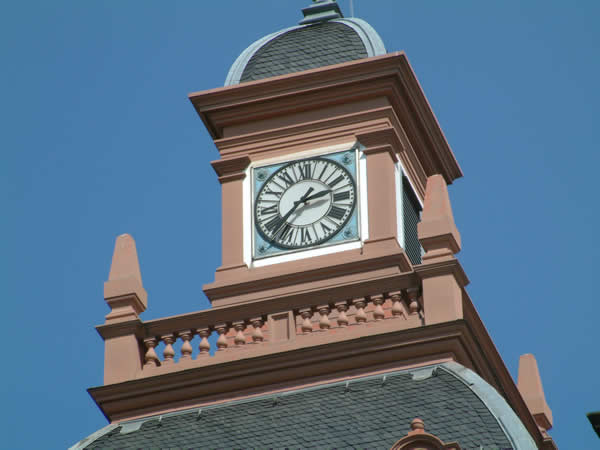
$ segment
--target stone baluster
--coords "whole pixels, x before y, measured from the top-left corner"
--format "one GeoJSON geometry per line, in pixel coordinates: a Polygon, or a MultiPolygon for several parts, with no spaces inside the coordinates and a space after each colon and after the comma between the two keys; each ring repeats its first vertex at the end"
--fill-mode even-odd
{"type": "Polygon", "coordinates": [[[146,348],[144,367],[155,367],[160,365],[159,359],[154,349],[158,343],[156,338],[152,337],[144,339],[144,344],[146,348]]]}
{"type": "Polygon", "coordinates": [[[393,317],[398,317],[402,315],[404,315],[404,310],[402,304],[402,295],[401,291],[394,291],[396,292],[391,292],[390,291],[389,296],[392,302],[392,307],[391,311],[393,317]]]}
{"type": "Polygon", "coordinates": [[[193,350],[190,342],[193,337],[193,334],[191,330],[186,330],[178,332],[178,336],[182,339],[183,343],[181,349],[181,360],[191,359],[192,352],[193,350]]]}
{"type": "Polygon", "coordinates": [[[348,308],[347,301],[340,301],[342,302],[337,302],[336,301],[335,306],[338,312],[337,322],[339,327],[347,327],[348,325],[348,318],[346,314],[347,308],[348,308]]]}
{"type": "Polygon", "coordinates": [[[407,293],[409,300],[409,314],[416,314],[420,311],[420,307],[418,302],[419,288],[409,288],[408,290],[407,288],[407,293]]]}
{"type": "Polygon", "coordinates": [[[227,337],[226,335],[229,330],[229,327],[225,324],[217,324],[219,325],[215,325],[215,329],[219,335],[219,337],[217,341],[217,351],[222,351],[227,349],[228,345],[227,337]]]}
{"type": "Polygon", "coordinates": [[[299,311],[299,312],[303,320],[301,326],[302,332],[305,333],[311,333],[313,330],[311,319],[312,315],[313,315],[312,308],[305,308],[300,310],[299,311]]]}
{"type": "Polygon", "coordinates": [[[330,322],[329,318],[330,310],[330,306],[328,305],[321,305],[317,307],[317,309],[320,315],[319,326],[321,330],[325,330],[329,329],[331,325],[330,322]]]}
{"type": "Polygon", "coordinates": [[[366,299],[364,298],[358,298],[353,300],[353,302],[352,302],[356,309],[356,313],[355,318],[357,324],[365,323],[367,321],[367,317],[365,312],[364,309],[366,305],[366,299]]]}
{"type": "Polygon", "coordinates": [[[174,358],[175,352],[172,345],[175,341],[175,337],[173,333],[161,336],[161,340],[165,343],[165,347],[163,351],[163,364],[167,365],[174,363],[174,358]]]}
{"type": "Polygon", "coordinates": [[[253,343],[258,343],[263,341],[264,337],[262,331],[263,321],[261,317],[256,317],[258,318],[253,318],[250,320],[252,324],[253,327],[252,336],[253,343]]]}
{"type": "Polygon", "coordinates": [[[237,321],[233,323],[234,330],[235,329],[236,330],[236,334],[234,340],[235,345],[238,346],[244,345],[246,343],[246,339],[244,333],[245,327],[246,329],[246,325],[245,321],[237,321]]]}
{"type": "Polygon", "coordinates": [[[384,319],[385,315],[382,305],[384,302],[384,297],[381,293],[377,295],[371,296],[371,300],[375,306],[375,308],[373,311],[373,316],[376,321],[379,321],[384,319]]]}
{"type": "Polygon", "coordinates": [[[198,328],[197,332],[201,339],[199,346],[199,356],[209,356],[210,346],[210,342],[209,344],[208,338],[211,332],[210,328],[206,327],[207,328],[198,328]]]}

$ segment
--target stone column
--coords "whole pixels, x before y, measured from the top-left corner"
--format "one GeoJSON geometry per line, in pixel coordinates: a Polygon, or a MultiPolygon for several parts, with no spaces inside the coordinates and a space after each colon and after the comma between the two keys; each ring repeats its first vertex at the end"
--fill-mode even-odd
{"type": "Polygon", "coordinates": [[[369,237],[364,243],[364,254],[391,253],[397,253],[399,266],[402,271],[411,271],[411,263],[399,243],[397,234],[396,181],[396,171],[395,164],[398,160],[397,154],[404,149],[395,129],[390,127],[358,134],[356,139],[364,146],[363,152],[366,156],[368,208],[368,219],[369,237]]]}
{"type": "Polygon", "coordinates": [[[397,230],[395,164],[398,160],[393,144],[395,133],[393,129],[385,129],[362,134],[356,137],[364,147],[363,152],[366,156],[368,201],[369,236],[368,242],[374,243],[384,240],[396,239],[397,230]]]}
{"type": "Polygon", "coordinates": [[[243,208],[244,200],[243,184],[246,176],[246,170],[250,163],[250,159],[246,155],[234,158],[218,160],[211,163],[219,178],[222,191],[222,265],[216,270],[215,280],[229,279],[235,276],[236,272],[247,267],[244,261],[244,212],[243,208]]]}

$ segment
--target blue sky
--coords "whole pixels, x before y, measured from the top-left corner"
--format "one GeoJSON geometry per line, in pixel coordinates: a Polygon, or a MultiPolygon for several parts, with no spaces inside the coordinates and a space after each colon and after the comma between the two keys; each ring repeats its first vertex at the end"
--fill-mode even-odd
{"type": "MultiPolygon", "coordinates": [[[[1,96],[0,223],[0,289],[4,355],[0,378],[4,448],[66,448],[107,423],[85,389],[102,384],[103,342],[94,329],[109,311],[102,298],[102,283],[107,279],[115,236],[128,231],[135,237],[149,303],[144,320],[207,308],[201,285],[213,280],[214,269],[220,265],[220,189],[209,162],[219,155],[186,96],[191,92],[222,86],[231,63],[247,45],[266,34],[296,24],[309,0],[201,1],[56,1],[4,3],[0,17],[1,96]]],[[[510,371],[516,379],[519,354],[535,353],[556,426],[551,433],[561,448],[594,448],[599,442],[584,414],[600,408],[598,301],[598,157],[600,1],[442,1],[354,0],[355,13],[378,30],[389,51],[405,50],[466,176],[450,187],[456,222],[462,235],[463,251],[458,255],[471,281],[468,291],[510,371]]],[[[339,3],[348,15],[348,0],[339,3]]]]}

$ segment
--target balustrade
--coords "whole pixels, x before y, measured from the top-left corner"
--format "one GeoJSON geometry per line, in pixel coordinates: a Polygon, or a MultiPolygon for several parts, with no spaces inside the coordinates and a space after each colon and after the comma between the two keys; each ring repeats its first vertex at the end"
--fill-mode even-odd
{"type": "Polygon", "coordinates": [[[343,301],[341,302],[337,302],[336,301],[335,306],[338,312],[337,322],[339,327],[347,327],[349,322],[347,317],[346,312],[348,308],[347,301],[343,301]]]}
{"type": "Polygon", "coordinates": [[[157,338],[144,338],[144,344],[146,348],[146,351],[144,359],[145,360],[144,365],[146,367],[155,367],[159,365],[159,359],[154,349],[157,344],[157,338]]]}
{"type": "Polygon", "coordinates": [[[402,304],[402,291],[389,292],[389,297],[392,302],[392,306],[391,311],[393,317],[405,316],[405,310],[402,304]]]}
{"type": "Polygon", "coordinates": [[[197,330],[198,335],[200,336],[201,340],[199,344],[199,356],[209,356],[210,346],[210,342],[209,344],[208,337],[210,336],[211,330],[208,328],[201,328],[197,330]]]}
{"type": "Polygon", "coordinates": [[[361,324],[366,322],[367,321],[367,317],[364,309],[367,303],[365,298],[358,298],[353,300],[353,304],[356,309],[355,320],[357,324],[361,324]]]}
{"type": "Polygon", "coordinates": [[[407,290],[407,294],[409,299],[409,313],[412,314],[417,314],[420,310],[420,306],[418,302],[419,290],[418,288],[411,288],[407,290]]]}
{"type": "Polygon", "coordinates": [[[312,323],[311,320],[310,320],[313,314],[311,308],[304,308],[299,311],[301,316],[303,320],[301,326],[302,332],[305,333],[309,333],[313,331],[312,323]]]}
{"type": "MultiPolygon", "coordinates": [[[[271,338],[272,331],[265,324],[266,316],[258,316],[210,323],[205,321],[205,317],[201,312],[194,320],[203,321],[206,325],[193,327],[192,318],[179,322],[184,325],[178,330],[169,331],[168,324],[170,319],[163,321],[151,321],[147,327],[148,333],[154,334],[141,339],[144,350],[144,370],[160,366],[167,367],[180,362],[190,364],[195,360],[202,360],[212,354],[218,355],[227,354],[243,347],[250,349],[246,344],[266,345],[271,338]],[[198,336],[197,357],[193,356],[194,350],[191,342],[198,336]],[[159,357],[157,347],[162,349],[159,357]],[[215,340],[209,339],[211,335],[215,336],[215,340]],[[211,341],[215,347],[211,349],[211,341]]],[[[311,335],[314,330],[327,331],[333,328],[353,330],[355,325],[361,326],[367,323],[374,323],[400,318],[407,320],[413,315],[421,313],[420,292],[419,288],[411,288],[348,299],[310,305],[295,310],[296,330],[297,335],[311,335]]]]}
{"type": "Polygon", "coordinates": [[[190,341],[193,337],[191,330],[186,330],[178,333],[178,336],[182,339],[183,343],[181,349],[181,359],[185,360],[186,359],[190,359],[193,351],[190,341]]]}
{"type": "Polygon", "coordinates": [[[236,334],[234,340],[235,345],[238,346],[244,345],[246,343],[246,339],[244,333],[244,331],[246,327],[246,325],[244,321],[238,321],[233,323],[234,329],[236,330],[236,334]]]}
{"type": "Polygon", "coordinates": [[[163,364],[172,364],[174,361],[175,352],[172,346],[175,340],[175,336],[172,334],[168,334],[161,337],[161,340],[165,343],[165,347],[163,351],[163,364]]]}
{"type": "Polygon", "coordinates": [[[322,305],[317,308],[319,312],[320,316],[319,322],[319,326],[321,330],[325,330],[329,329],[331,325],[329,319],[330,309],[329,305],[322,305]]]}
{"type": "Polygon", "coordinates": [[[262,318],[252,318],[251,321],[253,327],[252,336],[253,343],[258,343],[263,342],[264,338],[261,328],[262,330],[263,323],[262,318]]]}
{"type": "Polygon", "coordinates": [[[150,336],[142,339],[145,351],[144,356],[144,368],[173,365],[178,362],[190,361],[194,360],[192,342],[195,336],[199,337],[197,358],[209,357],[211,353],[211,345],[210,336],[215,332],[218,336],[216,343],[216,351],[221,352],[229,349],[243,347],[250,338],[253,344],[262,344],[265,340],[262,329],[265,323],[263,315],[248,319],[217,323],[213,325],[161,334],[157,336],[150,336]],[[178,339],[182,340],[179,352],[179,359],[176,358],[176,343],[178,339]],[[164,344],[161,357],[157,354],[157,348],[160,343],[164,344]]]}
{"type": "Polygon", "coordinates": [[[385,315],[382,305],[384,302],[384,296],[380,294],[381,295],[377,295],[371,296],[371,300],[375,306],[375,308],[373,311],[373,316],[376,321],[379,321],[384,319],[385,315]]]}
{"type": "Polygon", "coordinates": [[[219,325],[215,325],[215,329],[217,332],[219,336],[217,340],[217,351],[222,351],[228,348],[228,341],[226,335],[226,334],[229,330],[229,327],[225,324],[217,324],[219,325]]]}

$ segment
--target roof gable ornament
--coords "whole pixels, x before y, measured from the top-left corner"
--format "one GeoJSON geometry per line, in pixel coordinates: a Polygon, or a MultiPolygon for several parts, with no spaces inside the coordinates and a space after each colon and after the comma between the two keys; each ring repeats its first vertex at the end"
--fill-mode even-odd
{"type": "Polygon", "coordinates": [[[425,426],[423,421],[416,417],[411,423],[411,429],[406,436],[395,443],[391,448],[391,450],[462,450],[458,443],[454,442],[450,443],[445,443],[436,436],[425,432],[425,426]]]}
{"type": "Polygon", "coordinates": [[[313,0],[313,4],[310,6],[302,9],[304,19],[298,24],[303,25],[327,21],[334,19],[339,19],[344,17],[339,6],[335,0],[313,0]]]}

